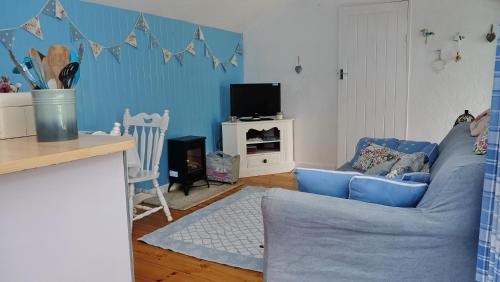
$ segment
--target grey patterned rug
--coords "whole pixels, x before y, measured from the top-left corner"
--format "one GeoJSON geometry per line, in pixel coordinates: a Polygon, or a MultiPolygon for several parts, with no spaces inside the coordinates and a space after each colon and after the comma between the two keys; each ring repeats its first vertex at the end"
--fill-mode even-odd
{"type": "Polygon", "coordinates": [[[140,238],[140,240],[152,245],[202,259],[241,268],[259,271],[263,271],[263,245],[264,239],[261,206],[261,199],[267,188],[247,187],[236,193],[188,215],[162,228],[140,238]]]}

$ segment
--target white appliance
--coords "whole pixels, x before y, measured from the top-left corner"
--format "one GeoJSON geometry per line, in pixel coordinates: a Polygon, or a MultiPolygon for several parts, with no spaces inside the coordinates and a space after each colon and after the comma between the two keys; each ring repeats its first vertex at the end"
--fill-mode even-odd
{"type": "Polygon", "coordinates": [[[29,136],[36,135],[36,131],[34,117],[32,102],[32,98],[30,93],[0,93],[0,139],[4,139],[29,136]]]}

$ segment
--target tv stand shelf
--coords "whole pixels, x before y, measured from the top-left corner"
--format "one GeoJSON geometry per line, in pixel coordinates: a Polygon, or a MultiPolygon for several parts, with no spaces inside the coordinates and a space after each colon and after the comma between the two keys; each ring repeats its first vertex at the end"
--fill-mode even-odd
{"type": "Polygon", "coordinates": [[[271,174],[291,171],[295,165],[293,159],[293,119],[284,119],[282,120],[265,120],[250,122],[244,122],[240,121],[234,122],[226,122],[222,123],[223,139],[223,151],[228,154],[233,155],[240,155],[240,176],[244,177],[271,174]]]}
{"type": "Polygon", "coordinates": [[[265,141],[267,140],[257,141],[248,141],[248,139],[246,145],[259,144],[271,143],[282,142],[279,139],[277,140],[269,140],[265,141]]]}

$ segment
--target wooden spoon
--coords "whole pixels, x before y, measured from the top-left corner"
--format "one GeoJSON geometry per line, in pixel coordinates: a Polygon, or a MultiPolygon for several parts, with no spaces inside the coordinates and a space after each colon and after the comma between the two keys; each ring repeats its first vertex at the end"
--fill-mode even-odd
{"type": "Polygon", "coordinates": [[[44,60],[44,65],[48,66],[48,80],[55,79],[59,89],[63,89],[63,83],[59,79],[59,75],[61,71],[64,67],[70,63],[70,52],[67,46],[54,45],[49,47],[48,54],[46,60],[44,60]]]}

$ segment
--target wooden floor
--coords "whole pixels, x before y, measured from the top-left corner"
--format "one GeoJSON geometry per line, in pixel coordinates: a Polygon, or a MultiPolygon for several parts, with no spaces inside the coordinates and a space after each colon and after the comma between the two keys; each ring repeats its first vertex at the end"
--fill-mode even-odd
{"type": "MultiPolygon", "coordinates": [[[[137,238],[156,230],[168,224],[167,220],[162,212],[158,212],[138,221],[134,222],[133,231],[133,250],[134,256],[135,278],[137,282],[148,281],[208,281],[213,282],[236,281],[262,281],[262,273],[227,266],[191,257],[177,253],[152,246],[137,240],[137,238]]],[[[245,178],[240,180],[240,187],[227,192],[211,200],[205,202],[186,211],[175,210],[171,210],[174,221],[212,203],[236,192],[247,186],[279,187],[291,189],[296,189],[296,182],[293,173],[286,173],[273,175],[245,178]]]]}

